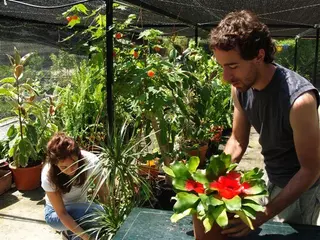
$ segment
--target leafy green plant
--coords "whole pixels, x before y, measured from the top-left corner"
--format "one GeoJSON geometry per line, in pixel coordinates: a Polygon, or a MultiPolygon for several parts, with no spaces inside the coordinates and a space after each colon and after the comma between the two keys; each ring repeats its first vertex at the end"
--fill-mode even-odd
{"type": "Polygon", "coordinates": [[[7,55],[11,63],[14,77],[8,77],[1,80],[0,95],[5,97],[11,106],[12,111],[18,119],[18,125],[12,125],[8,130],[7,134],[9,141],[9,150],[8,154],[10,158],[12,158],[16,167],[25,167],[35,161],[43,160],[46,142],[50,137],[53,132],[57,131],[57,126],[53,123],[52,118],[53,113],[50,109],[52,104],[48,99],[41,98],[37,89],[38,83],[29,79],[23,82],[23,74],[26,61],[33,55],[30,53],[21,58],[19,53],[15,47],[15,52],[14,56],[7,55]]]}
{"type": "MultiPolygon", "coordinates": [[[[137,147],[143,139],[139,139],[141,137],[133,136],[129,139],[127,139],[128,124],[124,123],[120,129],[116,127],[112,136],[107,136],[107,142],[106,146],[100,148],[100,152],[98,156],[99,160],[92,169],[92,173],[85,186],[89,188],[93,178],[97,182],[95,190],[93,194],[94,199],[101,187],[105,185],[108,187],[108,192],[105,196],[105,204],[104,206],[105,212],[100,212],[98,216],[88,221],[91,221],[98,225],[94,230],[99,232],[99,239],[110,239],[120,227],[123,222],[132,209],[134,207],[149,199],[151,195],[151,191],[149,185],[143,177],[139,175],[137,162],[147,151],[147,147],[138,151],[137,152],[137,147]]],[[[84,171],[88,169],[87,167],[84,171]]]]}
{"type": "Polygon", "coordinates": [[[175,162],[169,167],[164,166],[163,169],[172,179],[173,186],[177,193],[174,198],[176,202],[173,208],[174,212],[171,218],[171,222],[175,222],[186,216],[195,214],[200,221],[202,221],[206,232],[210,231],[215,221],[219,226],[223,227],[228,225],[228,213],[235,214],[239,216],[243,222],[253,229],[251,219],[255,219],[255,215],[257,211],[264,211],[264,207],[259,204],[259,199],[267,194],[266,185],[262,177],[263,171],[257,168],[243,173],[235,170],[237,164],[231,162],[231,156],[223,153],[220,155],[216,155],[211,157],[207,168],[203,170],[197,169],[200,161],[198,157],[191,157],[187,163],[175,162]]]}

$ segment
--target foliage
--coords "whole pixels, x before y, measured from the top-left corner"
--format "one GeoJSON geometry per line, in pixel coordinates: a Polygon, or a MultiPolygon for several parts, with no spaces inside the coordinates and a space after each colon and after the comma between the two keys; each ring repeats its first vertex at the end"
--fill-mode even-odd
{"type": "MultiPolygon", "coordinates": [[[[297,64],[297,72],[307,79],[311,81],[313,78],[314,65],[315,57],[315,49],[316,41],[311,39],[298,39],[298,45],[297,60],[296,58],[297,64]]],[[[285,39],[276,41],[276,46],[278,46],[278,50],[275,56],[276,62],[283,66],[292,70],[294,70],[294,65],[295,43],[295,39],[285,39]]],[[[320,57],[318,60],[318,66],[320,66],[320,57]]],[[[320,55],[320,48],[319,53],[320,55]]]]}
{"type": "Polygon", "coordinates": [[[12,158],[16,167],[26,167],[32,161],[43,160],[47,140],[50,138],[53,132],[57,131],[57,126],[53,123],[52,118],[53,112],[49,109],[52,109],[52,101],[45,98],[41,98],[37,89],[38,83],[29,79],[23,82],[25,63],[33,53],[29,53],[22,58],[16,48],[14,50],[14,56],[7,55],[11,63],[14,77],[8,77],[1,80],[0,95],[5,97],[11,106],[12,111],[18,119],[18,125],[12,125],[8,130],[7,134],[9,141],[9,150],[8,154],[10,158],[12,158]]]}
{"type": "Polygon", "coordinates": [[[66,87],[57,87],[54,92],[54,96],[58,96],[57,103],[58,109],[57,113],[58,117],[63,125],[66,133],[77,139],[81,144],[83,146],[91,142],[98,144],[105,139],[103,136],[97,140],[97,132],[99,125],[100,119],[105,113],[105,94],[103,90],[103,76],[99,72],[99,68],[95,68],[94,66],[88,66],[87,61],[83,60],[80,65],[79,68],[74,70],[74,74],[66,87]]]}
{"type": "Polygon", "coordinates": [[[231,156],[223,153],[220,155],[211,156],[209,164],[205,170],[201,170],[197,169],[200,161],[198,157],[191,157],[187,163],[175,162],[169,167],[164,166],[163,169],[173,179],[172,183],[177,193],[174,198],[176,202],[173,208],[174,212],[171,218],[171,222],[175,222],[188,215],[196,214],[198,219],[202,221],[206,232],[210,230],[214,222],[223,227],[228,225],[228,213],[235,214],[239,216],[252,230],[253,227],[250,219],[255,219],[255,215],[257,211],[264,211],[264,207],[259,204],[259,198],[267,195],[266,185],[262,177],[263,173],[262,170],[256,168],[252,170],[243,173],[235,170],[237,164],[231,162],[231,156]]]}
{"type": "MultiPolygon", "coordinates": [[[[108,193],[106,193],[106,204],[104,205],[105,211],[100,213],[99,216],[92,220],[90,220],[101,226],[94,230],[99,231],[99,239],[111,239],[132,209],[145,201],[150,197],[151,193],[149,185],[144,178],[139,175],[138,170],[137,160],[146,153],[147,147],[137,152],[137,147],[143,139],[137,136],[131,136],[128,140],[126,132],[130,129],[128,129],[128,123],[124,123],[120,129],[116,126],[113,135],[108,135],[106,147],[100,147],[100,152],[98,156],[99,160],[92,170],[92,173],[85,185],[89,189],[92,179],[96,179],[97,183],[96,188],[93,194],[93,198],[96,196],[100,188],[104,185],[108,186],[108,193]],[[138,195],[139,189],[142,195],[138,195]]],[[[87,168],[82,171],[85,171],[89,168],[87,168]]]]}

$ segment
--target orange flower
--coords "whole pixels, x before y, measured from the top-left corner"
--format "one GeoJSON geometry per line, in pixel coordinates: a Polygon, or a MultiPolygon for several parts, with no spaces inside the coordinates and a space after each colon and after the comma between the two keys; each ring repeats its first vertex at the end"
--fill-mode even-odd
{"type": "Polygon", "coordinates": [[[156,46],[155,45],[154,49],[157,53],[158,52],[162,49],[160,47],[156,46]]]}
{"type": "Polygon", "coordinates": [[[115,38],[117,39],[121,39],[123,36],[123,34],[118,32],[118,33],[115,34],[115,38]]]}
{"type": "Polygon", "coordinates": [[[154,78],[155,72],[153,70],[149,70],[147,73],[148,76],[152,78],[153,76],[154,78]]]}
{"type": "Polygon", "coordinates": [[[138,51],[134,51],[133,54],[133,55],[136,60],[139,56],[139,55],[138,51]]]}

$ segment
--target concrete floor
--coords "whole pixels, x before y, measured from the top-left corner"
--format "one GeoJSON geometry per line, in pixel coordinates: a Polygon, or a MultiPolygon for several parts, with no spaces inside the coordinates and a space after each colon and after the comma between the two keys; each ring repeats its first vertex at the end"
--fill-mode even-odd
{"type": "MultiPolygon", "coordinates": [[[[43,189],[39,188],[33,191],[20,192],[15,189],[13,189],[0,196],[0,240],[54,240],[61,239],[60,234],[57,233],[44,222],[44,213],[43,209],[44,201],[44,194],[43,189]]],[[[258,140],[258,134],[252,129],[250,137],[250,144],[238,168],[245,170],[255,167],[263,168],[263,164],[262,157],[260,153],[261,149],[258,140]]]]}
{"type": "Polygon", "coordinates": [[[46,224],[44,220],[44,210],[43,212],[44,204],[44,191],[40,188],[32,191],[20,192],[14,188],[0,196],[0,239],[3,240],[54,240],[61,239],[60,234],[56,233],[53,229],[46,224]]]}

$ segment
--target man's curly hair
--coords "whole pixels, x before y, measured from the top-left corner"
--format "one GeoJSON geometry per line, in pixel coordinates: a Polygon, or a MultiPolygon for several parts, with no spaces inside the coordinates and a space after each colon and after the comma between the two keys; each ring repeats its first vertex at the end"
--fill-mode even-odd
{"type": "Polygon", "coordinates": [[[264,63],[270,63],[274,60],[275,46],[270,35],[270,32],[268,28],[264,23],[260,22],[258,18],[255,14],[247,10],[243,10],[229,13],[219,24],[216,28],[212,29],[210,36],[210,46],[212,50],[217,49],[227,51],[234,49],[238,49],[241,57],[245,60],[252,60],[257,56],[260,49],[264,49],[265,53],[264,63]]]}

